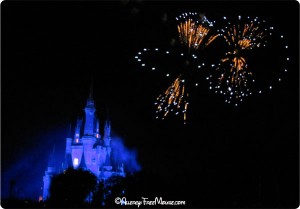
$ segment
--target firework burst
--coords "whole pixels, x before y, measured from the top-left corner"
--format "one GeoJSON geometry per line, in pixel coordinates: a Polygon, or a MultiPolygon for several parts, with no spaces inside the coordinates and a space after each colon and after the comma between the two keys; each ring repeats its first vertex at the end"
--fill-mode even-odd
{"type": "Polygon", "coordinates": [[[178,22],[177,28],[178,30],[179,38],[180,42],[188,48],[188,52],[199,49],[201,47],[205,47],[209,45],[213,41],[217,38],[218,34],[213,34],[212,30],[211,30],[213,26],[213,22],[210,22],[205,16],[201,17],[196,13],[189,12],[191,13],[184,13],[175,18],[178,22]]]}
{"type": "MultiPolygon", "coordinates": [[[[228,22],[226,27],[220,30],[221,35],[225,40],[227,44],[228,50],[220,61],[216,68],[216,76],[209,76],[207,79],[209,80],[211,89],[225,97],[225,102],[233,104],[238,107],[238,103],[244,100],[244,98],[256,92],[261,93],[263,90],[254,91],[258,72],[260,70],[266,71],[266,69],[259,69],[259,66],[254,67],[248,63],[252,50],[259,48],[266,48],[267,43],[273,32],[274,27],[268,27],[265,21],[260,21],[257,17],[253,19],[249,17],[244,19],[239,15],[237,24],[232,24],[228,22]]],[[[262,64],[266,65],[267,61],[265,58],[262,64]]],[[[269,89],[272,89],[272,85],[269,85],[269,89]]],[[[281,82],[281,77],[277,79],[281,82]]]]}
{"type": "Polygon", "coordinates": [[[186,17],[184,21],[179,22],[178,27],[177,25],[180,40],[183,45],[187,46],[189,50],[192,49],[196,50],[202,45],[205,47],[209,45],[218,35],[215,35],[211,36],[210,33],[210,26],[208,26],[213,24],[209,22],[208,21],[205,16],[202,21],[197,21],[193,19],[190,17],[186,17]]]}
{"type": "Polygon", "coordinates": [[[141,70],[147,70],[147,72],[155,72],[159,76],[164,77],[167,82],[170,82],[170,85],[166,87],[166,90],[161,93],[157,98],[154,104],[156,109],[156,119],[163,119],[172,115],[182,118],[184,123],[186,123],[188,115],[187,114],[189,95],[188,89],[190,89],[192,84],[193,87],[198,87],[199,83],[198,79],[194,79],[193,75],[197,75],[203,73],[202,69],[205,67],[205,63],[199,63],[200,57],[193,53],[188,57],[188,54],[178,50],[163,50],[159,48],[144,48],[143,50],[139,51],[135,57],[135,59],[139,64],[141,70]],[[164,60],[164,62],[154,62],[150,64],[147,60],[156,60],[164,60]]]}
{"type": "Polygon", "coordinates": [[[193,68],[190,68],[190,59],[197,59],[196,55],[191,52],[197,50],[200,48],[204,48],[214,41],[218,35],[212,35],[211,28],[213,25],[205,16],[201,17],[196,13],[189,13],[185,13],[175,18],[179,22],[177,26],[179,37],[181,44],[187,47],[185,66],[180,74],[167,89],[167,90],[156,99],[159,101],[154,104],[157,106],[157,118],[164,119],[167,115],[172,114],[178,115],[179,113],[183,114],[183,118],[184,124],[186,124],[189,93],[189,91],[185,82],[189,82],[189,76],[187,76],[193,68]],[[183,74],[186,79],[183,79],[183,74]]]}
{"type": "Polygon", "coordinates": [[[184,13],[176,17],[179,41],[180,45],[180,51],[176,48],[168,50],[162,50],[158,48],[150,49],[151,48],[146,48],[139,52],[135,57],[136,60],[140,65],[142,69],[151,69],[151,71],[157,71],[158,69],[162,69],[166,77],[173,77],[174,79],[164,92],[158,96],[155,104],[157,111],[156,110],[156,119],[164,119],[170,115],[182,116],[184,122],[186,124],[188,104],[190,86],[198,86],[197,82],[193,85],[187,84],[191,82],[190,77],[193,77],[195,68],[197,71],[206,64],[203,63],[199,64],[198,57],[196,53],[197,50],[203,49],[212,43],[219,35],[212,31],[213,22],[211,22],[204,16],[201,17],[197,12],[190,12],[188,13],[184,13]],[[167,57],[172,57],[168,64],[176,62],[178,67],[171,69],[167,65],[166,67],[156,66],[153,64],[146,63],[142,57],[146,54],[151,55],[156,54],[167,63],[167,57]]]}

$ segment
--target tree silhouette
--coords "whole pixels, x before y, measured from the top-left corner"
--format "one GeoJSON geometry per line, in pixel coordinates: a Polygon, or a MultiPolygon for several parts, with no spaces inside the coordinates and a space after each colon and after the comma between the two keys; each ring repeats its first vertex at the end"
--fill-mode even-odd
{"type": "Polygon", "coordinates": [[[125,178],[123,177],[117,176],[113,176],[110,178],[105,180],[101,179],[97,185],[96,189],[93,194],[93,198],[92,205],[95,206],[99,207],[106,206],[111,206],[115,207],[116,205],[114,201],[114,198],[120,196],[122,191],[123,189],[124,191],[125,186],[123,182],[125,182],[125,178]]]}
{"type": "Polygon", "coordinates": [[[93,193],[92,205],[98,207],[104,206],[105,204],[105,197],[106,189],[104,183],[104,181],[102,180],[100,181],[99,181],[96,187],[96,188],[93,193]]]}
{"type": "Polygon", "coordinates": [[[105,206],[110,207],[118,208],[121,207],[125,207],[120,205],[116,205],[115,200],[116,197],[125,197],[129,199],[135,199],[140,196],[141,193],[137,192],[141,182],[137,179],[135,174],[130,174],[125,177],[118,176],[114,176],[107,180],[105,185],[104,192],[106,198],[105,199],[105,206]]]}
{"type": "Polygon", "coordinates": [[[50,197],[48,202],[50,206],[69,207],[81,207],[85,205],[85,200],[89,199],[90,195],[96,188],[97,183],[97,179],[95,175],[88,171],[80,169],[76,170],[72,168],[69,168],[62,173],[55,176],[52,179],[50,187],[50,197]]]}

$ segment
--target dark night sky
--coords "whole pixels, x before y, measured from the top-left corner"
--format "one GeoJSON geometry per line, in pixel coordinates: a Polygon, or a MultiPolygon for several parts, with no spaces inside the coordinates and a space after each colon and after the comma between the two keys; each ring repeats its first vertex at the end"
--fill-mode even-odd
{"type": "MultiPolygon", "coordinates": [[[[1,156],[2,172],[8,172],[2,179],[2,193],[7,195],[6,186],[11,177],[21,184],[26,179],[41,178],[46,167],[48,154],[54,144],[63,149],[68,126],[83,108],[88,94],[91,73],[94,79],[94,96],[100,118],[104,118],[107,106],[110,112],[113,130],[124,139],[127,146],[137,149],[139,161],[151,184],[159,187],[162,195],[189,201],[189,206],[201,206],[200,200],[205,204],[217,207],[226,205],[296,207],[298,200],[299,109],[299,81],[298,66],[299,26],[298,15],[299,5],[295,2],[188,2],[184,1],[168,2],[124,2],[26,2],[4,2],[1,9],[2,29],[2,117],[1,156]],[[177,37],[174,17],[184,11],[196,11],[204,14],[210,19],[220,20],[222,16],[250,15],[265,18],[286,37],[285,41],[289,44],[289,56],[291,60],[287,75],[277,88],[263,95],[251,97],[237,108],[225,104],[220,96],[209,93],[205,84],[203,90],[195,90],[190,107],[190,122],[185,126],[175,119],[161,122],[154,119],[153,99],[167,86],[166,80],[157,74],[139,71],[134,59],[136,52],[145,47],[168,47],[171,39],[177,37]],[[24,175],[21,168],[27,168],[31,171],[24,175]],[[167,21],[162,20],[167,14],[167,21]],[[154,183],[158,178],[160,183],[154,183]]],[[[282,52],[274,50],[265,56],[275,62],[282,52]]],[[[266,69],[266,73],[280,68],[275,64],[273,69],[266,69]]],[[[262,64],[253,62],[257,67],[262,64]]]]}

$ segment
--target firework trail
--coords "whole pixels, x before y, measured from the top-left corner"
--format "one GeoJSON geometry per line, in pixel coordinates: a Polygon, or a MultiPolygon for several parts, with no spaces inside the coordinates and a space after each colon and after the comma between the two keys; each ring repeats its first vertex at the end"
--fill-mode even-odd
{"type": "Polygon", "coordinates": [[[186,122],[186,113],[188,106],[188,98],[189,94],[186,92],[186,88],[184,84],[185,80],[183,78],[182,80],[182,75],[179,75],[175,80],[168,88],[165,92],[157,97],[157,101],[155,104],[157,107],[157,118],[161,118],[164,119],[168,114],[175,113],[173,114],[177,115],[182,112],[183,116],[184,122],[186,122]]]}

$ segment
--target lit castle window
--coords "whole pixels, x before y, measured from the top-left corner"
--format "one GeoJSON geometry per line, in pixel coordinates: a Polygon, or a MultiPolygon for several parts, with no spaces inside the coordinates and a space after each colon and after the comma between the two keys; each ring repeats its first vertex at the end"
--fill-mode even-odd
{"type": "Polygon", "coordinates": [[[73,163],[74,167],[77,167],[79,163],[78,158],[74,158],[73,163]]]}

